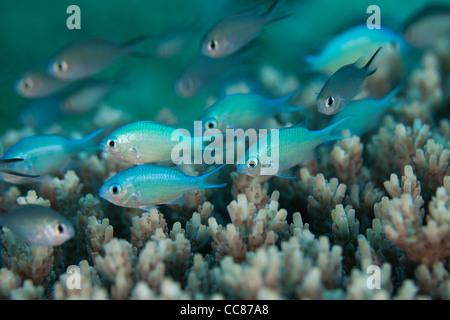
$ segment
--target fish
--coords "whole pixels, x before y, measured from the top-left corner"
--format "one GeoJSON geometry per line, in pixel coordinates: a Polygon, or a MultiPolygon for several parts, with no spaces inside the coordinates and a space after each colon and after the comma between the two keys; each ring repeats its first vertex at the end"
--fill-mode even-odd
{"type": "Polygon", "coordinates": [[[176,146],[180,144],[180,138],[183,137],[183,141],[191,141],[195,150],[199,146],[203,150],[203,137],[187,136],[187,132],[179,130],[177,135],[177,130],[184,129],[176,126],[154,121],[139,121],[124,125],[114,130],[103,139],[100,144],[104,151],[111,156],[135,165],[161,162],[172,161],[172,152],[176,146]]]}
{"type": "Polygon", "coordinates": [[[39,205],[32,204],[28,205],[18,205],[12,208],[9,212],[0,214],[0,225],[7,228],[15,234],[20,239],[29,244],[52,247],[59,246],[72,238],[75,233],[73,225],[69,220],[53,209],[39,205]]]}
{"type": "Polygon", "coordinates": [[[40,176],[38,175],[31,175],[20,172],[20,166],[17,166],[18,163],[23,163],[25,159],[21,158],[13,158],[9,159],[0,159],[0,173],[6,173],[12,175],[23,177],[32,178],[36,178],[40,176]]]}
{"type": "Polygon", "coordinates": [[[62,97],[60,106],[63,112],[70,115],[86,114],[95,108],[112,93],[114,89],[118,88],[122,83],[119,81],[109,81],[97,79],[90,79],[81,83],[77,88],[70,92],[69,92],[62,97]]]}
{"type": "Polygon", "coordinates": [[[33,99],[28,100],[24,106],[22,106],[19,117],[22,124],[35,128],[44,128],[58,122],[63,120],[69,116],[69,115],[62,110],[62,104],[64,100],[64,96],[60,94],[57,94],[46,97],[33,99]]]}
{"type": "MultiPolygon", "coordinates": [[[[108,127],[107,126],[97,130],[81,139],[69,139],[59,135],[37,135],[28,137],[21,140],[9,148],[0,159],[4,160],[9,159],[20,158],[24,158],[24,169],[23,173],[30,175],[38,175],[42,176],[56,172],[62,168],[78,153],[82,151],[99,150],[98,144],[96,141],[99,135],[103,133],[108,127]]],[[[18,184],[37,182],[27,178],[6,174],[0,174],[0,180],[18,184]]]]}
{"type": "Polygon", "coordinates": [[[254,177],[261,177],[278,176],[284,178],[294,178],[286,175],[286,171],[306,160],[316,147],[326,142],[344,138],[334,133],[344,122],[349,120],[349,116],[321,130],[313,131],[306,128],[305,123],[301,123],[295,126],[282,128],[275,131],[270,131],[265,135],[262,136],[247,149],[245,153],[237,162],[237,170],[242,173],[254,177]]]}
{"type": "Polygon", "coordinates": [[[139,208],[146,210],[161,204],[182,204],[182,195],[200,189],[225,187],[227,183],[219,184],[208,182],[211,176],[213,175],[225,166],[225,164],[201,176],[188,176],[177,168],[152,164],[144,164],[131,167],[121,171],[106,181],[99,190],[99,196],[104,199],[118,206],[133,208],[139,208]]]}
{"type": "Polygon", "coordinates": [[[88,113],[94,109],[113,92],[115,88],[119,87],[120,82],[112,81],[108,81],[97,79],[90,79],[83,82],[76,87],[68,91],[41,98],[31,99],[23,106],[20,115],[20,119],[23,124],[37,128],[42,128],[48,126],[65,119],[73,115],[79,115],[88,113]]]}
{"type": "Polygon", "coordinates": [[[285,105],[298,91],[297,89],[280,98],[276,99],[268,99],[258,94],[248,93],[242,93],[226,95],[223,99],[220,99],[203,112],[200,118],[204,126],[204,129],[217,129],[223,132],[229,128],[237,129],[240,128],[244,130],[251,128],[259,129],[267,118],[280,113],[296,112],[305,110],[305,107],[298,107],[285,105]]]}
{"type": "Polygon", "coordinates": [[[16,93],[25,98],[30,98],[32,99],[46,97],[54,94],[66,88],[72,84],[72,82],[59,79],[47,73],[46,66],[48,62],[40,62],[22,73],[16,80],[14,84],[14,88],[16,93]]]}
{"type": "Polygon", "coordinates": [[[350,100],[356,96],[363,89],[363,84],[365,79],[376,71],[376,69],[369,69],[372,62],[382,47],[380,47],[373,55],[364,67],[360,68],[357,66],[360,60],[360,59],[352,64],[346,65],[337,70],[327,81],[322,88],[317,98],[317,110],[321,113],[328,115],[336,114],[342,110],[350,100]]]}
{"type": "Polygon", "coordinates": [[[121,44],[108,39],[98,38],[86,38],[71,43],[60,49],[50,60],[47,67],[47,72],[58,79],[69,80],[80,80],[91,76],[105,69],[122,57],[127,56],[133,56],[145,58],[150,58],[149,54],[134,51],[134,47],[150,38],[148,34],[131,40],[125,43],[121,44]]]}
{"type": "MultiPolygon", "coordinates": [[[[303,58],[309,66],[305,69],[310,72],[317,72],[329,75],[333,74],[338,69],[342,66],[352,63],[362,56],[367,56],[382,46],[392,46],[397,48],[399,52],[408,52],[410,48],[406,42],[402,35],[384,26],[380,29],[368,29],[366,25],[358,25],[347,30],[330,40],[320,53],[316,55],[308,55],[303,58]]],[[[384,53],[381,51],[380,56],[384,53]]]]}
{"type": "Polygon", "coordinates": [[[222,58],[230,55],[236,52],[253,40],[258,37],[264,27],[269,24],[289,17],[292,14],[286,14],[276,15],[276,10],[281,2],[281,0],[275,0],[265,13],[258,14],[259,5],[255,8],[237,13],[227,17],[216,23],[205,35],[201,41],[200,53],[211,58],[222,58]]]}
{"type": "Polygon", "coordinates": [[[230,67],[240,65],[243,60],[247,59],[246,55],[237,54],[221,59],[215,59],[201,55],[196,55],[188,61],[184,67],[175,78],[174,83],[174,90],[177,95],[184,98],[190,98],[199,94],[208,88],[211,84],[220,79],[223,79],[230,71],[230,67]]]}
{"type": "Polygon", "coordinates": [[[443,4],[431,4],[423,8],[417,12],[404,24],[403,31],[403,35],[407,42],[413,46],[422,49],[426,49],[435,47],[443,41],[450,42],[450,5],[441,3],[443,4]]]}
{"type": "Polygon", "coordinates": [[[399,85],[390,92],[384,97],[380,99],[366,99],[350,101],[343,110],[332,117],[329,122],[330,125],[337,122],[346,117],[352,116],[352,120],[345,123],[342,127],[343,130],[348,129],[353,135],[362,136],[366,133],[378,127],[381,121],[382,116],[385,112],[387,110],[395,105],[394,99],[403,87],[403,85],[399,85]]]}
{"type": "Polygon", "coordinates": [[[164,59],[172,57],[178,54],[191,45],[194,39],[197,34],[197,27],[188,26],[182,25],[184,26],[172,26],[167,28],[154,38],[150,51],[156,58],[164,59]]]}

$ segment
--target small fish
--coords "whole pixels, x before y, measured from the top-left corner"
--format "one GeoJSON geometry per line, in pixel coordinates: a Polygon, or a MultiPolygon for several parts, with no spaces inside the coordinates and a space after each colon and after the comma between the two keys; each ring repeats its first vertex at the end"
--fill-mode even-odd
{"type": "Polygon", "coordinates": [[[182,196],[187,193],[200,189],[223,187],[227,184],[215,184],[208,182],[209,178],[223,167],[224,165],[203,175],[194,177],[185,174],[177,168],[150,164],[145,164],[128,168],[118,173],[103,184],[99,191],[99,196],[108,201],[119,206],[148,210],[152,207],[162,204],[180,204],[182,196]]]}
{"type": "Polygon", "coordinates": [[[283,20],[292,14],[275,15],[276,9],[282,0],[275,0],[266,12],[262,14],[257,13],[258,7],[232,15],[221,20],[214,25],[202,39],[200,50],[201,54],[214,58],[221,58],[232,54],[236,52],[246,45],[260,34],[264,26],[276,21],[283,20]]]}
{"type": "Polygon", "coordinates": [[[40,98],[49,96],[58,92],[68,87],[71,83],[70,81],[65,81],[57,78],[47,73],[45,66],[46,66],[48,62],[39,62],[36,66],[32,67],[21,74],[15,82],[14,87],[16,92],[23,97],[28,98],[40,98]]]}
{"type": "Polygon", "coordinates": [[[72,115],[85,114],[97,107],[100,103],[110,95],[115,88],[119,87],[120,82],[116,81],[108,81],[96,79],[92,79],[85,81],[72,91],[63,96],[61,100],[61,108],[64,113],[72,115]]]}
{"type": "Polygon", "coordinates": [[[197,28],[190,26],[173,26],[166,29],[157,36],[154,39],[151,50],[152,54],[159,58],[163,59],[172,57],[178,54],[190,45],[197,34],[197,28]]]}
{"type": "MultiPolygon", "coordinates": [[[[72,140],[58,135],[40,135],[32,136],[22,139],[6,151],[1,160],[16,158],[24,158],[24,174],[33,175],[38,175],[42,176],[53,173],[61,169],[73,156],[82,151],[96,150],[98,147],[96,140],[101,133],[105,131],[109,127],[103,127],[81,139],[72,140]]],[[[23,177],[18,177],[3,173],[0,179],[12,183],[24,183],[35,182],[23,177]]]]}
{"type": "Polygon", "coordinates": [[[281,113],[296,112],[304,110],[304,107],[287,106],[286,104],[299,90],[295,90],[278,99],[269,99],[257,94],[231,94],[213,104],[201,115],[200,119],[203,123],[205,129],[217,129],[223,132],[228,128],[236,129],[240,128],[244,130],[251,128],[259,129],[263,123],[269,117],[281,113]]]}
{"type": "Polygon", "coordinates": [[[174,90],[176,94],[182,97],[187,98],[195,96],[205,90],[210,84],[219,79],[223,78],[225,74],[229,71],[230,67],[238,65],[242,60],[243,55],[234,55],[221,59],[213,59],[209,57],[200,55],[196,55],[192,59],[188,61],[183,70],[176,76],[174,83],[174,90]]]}
{"type": "MultiPolygon", "coordinates": [[[[319,54],[314,56],[306,56],[305,59],[309,66],[307,71],[313,71],[331,75],[341,66],[349,64],[364,56],[368,56],[380,47],[389,45],[397,47],[400,52],[406,52],[409,48],[404,38],[400,35],[384,26],[380,29],[368,29],[366,25],[361,25],[349,29],[332,39],[327,44],[319,54]]],[[[380,55],[384,54],[381,51],[380,55]]]]}
{"type": "Polygon", "coordinates": [[[278,130],[278,139],[274,138],[272,142],[273,131],[269,131],[265,136],[261,137],[249,147],[245,153],[238,161],[237,170],[244,174],[255,177],[266,176],[278,176],[288,178],[284,173],[289,169],[306,160],[312,151],[321,144],[326,142],[343,138],[333,133],[343,122],[348,120],[351,117],[347,117],[321,130],[315,131],[308,130],[303,123],[292,127],[282,128],[278,130]]]}
{"type": "Polygon", "coordinates": [[[41,98],[33,99],[29,100],[22,108],[20,115],[20,119],[23,124],[35,128],[43,128],[53,124],[64,119],[69,115],[62,110],[62,104],[64,100],[64,96],[59,94],[55,94],[50,96],[41,98]]]}
{"type": "Polygon", "coordinates": [[[27,243],[42,246],[47,246],[52,247],[61,245],[73,237],[75,232],[72,223],[66,218],[59,213],[52,209],[44,206],[31,204],[29,205],[21,205],[15,206],[12,210],[7,213],[0,214],[0,225],[6,227],[14,233],[19,238],[27,243]]]}
{"type": "Polygon", "coordinates": [[[437,44],[443,41],[450,42],[450,5],[446,4],[430,4],[422,9],[411,17],[405,24],[403,30],[403,35],[407,42],[416,47],[424,49],[436,47],[437,44]]]}
{"type": "Polygon", "coordinates": [[[120,58],[129,55],[140,57],[148,57],[147,55],[134,51],[133,47],[148,39],[149,35],[145,35],[122,44],[107,39],[95,38],[88,38],[76,41],[67,45],[54,55],[50,60],[47,71],[57,78],[67,80],[80,80],[88,77],[107,68],[120,58]]]}
{"type": "Polygon", "coordinates": [[[30,175],[20,172],[20,166],[17,166],[18,162],[23,164],[24,160],[23,158],[13,158],[11,159],[0,159],[0,173],[6,173],[12,175],[23,177],[31,178],[35,178],[40,177],[37,175],[30,175]]]}
{"type": "Polygon", "coordinates": [[[321,90],[317,98],[317,108],[319,112],[328,115],[336,114],[345,107],[345,105],[361,91],[363,87],[364,80],[376,71],[376,68],[372,70],[369,69],[371,63],[381,49],[381,46],[374,54],[364,67],[360,68],[357,65],[360,60],[359,60],[352,64],[346,65],[337,70],[327,81],[321,90]]]}
{"type": "MultiPolygon", "coordinates": [[[[104,151],[114,157],[133,164],[141,164],[172,161],[172,150],[181,142],[177,139],[173,138],[175,131],[183,128],[153,121],[140,121],[138,122],[130,123],[122,126],[112,132],[104,138],[100,144],[104,151]]],[[[190,139],[195,146],[198,138],[189,136],[185,139],[190,139]]],[[[203,149],[203,140],[200,143],[203,149]]],[[[179,133],[182,137],[182,132],[179,133]]]]}
{"type": "Polygon", "coordinates": [[[367,99],[350,101],[342,111],[332,117],[329,124],[335,123],[348,116],[352,116],[351,121],[347,121],[342,127],[342,130],[347,129],[351,131],[351,133],[360,136],[375,128],[379,125],[382,116],[386,110],[394,106],[394,98],[402,88],[403,84],[394,89],[384,97],[380,99],[367,99]]]}

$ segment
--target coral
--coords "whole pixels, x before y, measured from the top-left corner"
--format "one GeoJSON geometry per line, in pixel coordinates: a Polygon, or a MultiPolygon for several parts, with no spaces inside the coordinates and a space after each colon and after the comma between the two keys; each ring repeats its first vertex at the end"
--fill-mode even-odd
{"type": "Polygon", "coordinates": [[[163,214],[159,212],[156,208],[152,208],[152,209],[146,212],[142,213],[141,217],[133,217],[131,223],[132,223],[131,232],[132,237],[130,242],[140,251],[144,247],[146,242],[153,236],[155,235],[157,229],[160,229],[166,235],[168,235],[168,228],[165,220],[163,214]]]}
{"type": "Polygon", "coordinates": [[[95,259],[95,268],[100,275],[108,280],[111,284],[111,297],[114,299],[127,299],[133,287],[133,281],[130,281],[133,275],[133,260],[135,260],[136,252],[129,243],[121,239],[113,238],[103,246],[104,250],[104,256],[97,256],[95,259]]]}
{"type": "Polygon", "coordinates": [[[65,215],[69,216],[73,216],[75,212],[77,212],[79,197],[80,199],[81,192],[84,186],[77,175],[74,170],[68,170],[65,174],[63,179],[55,178],[49,182],[44,183],[42,187],[42,192],[45,198],[48,198],[53,205],[54,209],[55,209],[65,215]]]}
{"type": "Polygon", "coordinates": [[[415,271],[415,277],[419,287],[419,293],[428,295],[435,299],[450,300],[450,276],[448,271],[444,267],[443,262],[436,262],[436,263],[428,267],[423,264],[417,267],[415,271]]]}
{"type": "Polygon", "coordinates": [[[311,228],[313,232],[324,233],[330,233],[332,224],[330,212],[336,205],[341,204],[345,196],[346,189],[346,185],[339,183],[338,178],[333,178],[328,181],[325,179],[324,175],[320,173],[313,177],[305,167],[300,170],[300,180],[299,185],[301,194],[308,198],[308,214],[311,219],[311,228]]]}
{"type": "Polygon", "coordinates": [[[39,205],[49,207],[51,206],[50,201],[42,198],[43,197],[37,197],[36,191],[32,190],[28,191],[28,192],[26,197],[18,197],[16,201],[20,205],[36,204],[39,205]]]}
{"type": "MultiPolygon", "coordinates": [[[[335,169],[336,176],[339,180],[348,185],[354,184],[362,180],[363,170],[363,160],[362,158],[363,146],[358,136],[351,136],[351,137],[337,141],[331,153],[332,163],[335,169]]],[[[349,136],[350,132],[346,130],[342,132],[342,136],[349,136]]]]}
{"type": "Polygon", "coordinates": [[[95,261],[96,257],[103,255],[104,251],[104,246],[108,243],[113,239],[113,227],[109,223],[109,219],[105,218],[101,221],[91,215],[88,219],[88,224],[85,229],[86,237],[87,251],[91,260],[91,261],[95,261]]]}
{"type": "Polygon", "coordinates": [[[108,299],[108,293],[101,285],[100,279],[95,269],[89,265],[86,260],[83,260],[76,266],[71,267],[79,267],[72,272],[67,272],[61,275],[59,279],[54,286],[53,298],[56,300],[103,300],[108,299]],[[76,275],[79,275],[79,280],[74,280],[70,278],[76,275]],[[69,282],[71,285],[69,288],[69,282]]]}
{"type": "Polygon", "coordinates": [[[286,221],[287,213],[284,209],[279,210],[279,205],[278,200],[279,194],[274,192],[264,207],[258,209],[253,201],[252,203],[249,198],[260,201],[261,187],[254,187],[250,196],[239,194],[237,200],[233,200],[227,208],[232,222],[226,226],[226,231],[223,226],[218,224],[215,218],[210,218],[208,230],[213,240],[212,246],[216,253],[216,257],[219,261],[224,255],[230,255],[234,257],[235,261],[243,261],[248,250],[255,251],[258,247],[263,246],[271,245],[275,243],[279,237],[283,237],[288,230],[288,226],[286,221]]]}

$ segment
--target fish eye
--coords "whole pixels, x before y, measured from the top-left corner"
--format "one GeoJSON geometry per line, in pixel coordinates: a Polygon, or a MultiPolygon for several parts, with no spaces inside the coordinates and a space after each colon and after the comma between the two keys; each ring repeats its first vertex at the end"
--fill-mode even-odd
{"type": "Polygon", "coordinates": [[[111,148],[115,148],[117,147],[117,143],[115,139],[109,139],[107,142],[107,146],[109,146],[111,148]]]}
{"type": "Polygon", "coordinates": [[[182,80],[182,85],[186,90],[190,90],[193,86],[193,83],[192,79],[188,78],[186,78],[182,80]]]}
{"type": "Polygon", "coordinates": [[[58,224],[56,227],[56,229],[57,233],[61,234],[65,232],[65,228],[66,229],[64,224],[58,224]]]}
{"type": "Polygon", "coordinates": [[[62,60],[57,60],[53,65],[53,67],[54,71],[59,73],[62,72],[66,72],[68,69],[68,65],[66,61],[62,60]]]}
{"type": "Polygon", "coordinates": [[[334,99],[332,96],[328,96],[330,97],[327,97],[326,102],[327,107],[331,107],[334,103],[335,100],[334,99]]]}
{"type": "Polygon", "coordinates": [[[205,124],[205,129],[215,129],[217,126],[218,125],[216,120],[214,119],[208,119],[205,124]]]}
{"type": "Polygon", "coordinates": [[[251,169],[252,169],[258,166],[258,160],[255,158],[251,158],[247,161],[246,166],[251,169]]]}
{"type": "Polygon", "coordinates": [[[111,189],[109,189],[112,194],[115,195],[119,194],[121,191],[121,186],[116,184],[113,185],[109,188],[111,189]]]}
{"type": "Polygon", "coordinates": [[[20,83],[20,87],[21,89],[26,91],[32,89],[34,85],[34,83],[32,79],[30,78],[23,78],[20,83]]]}
{"type": "Polygon", "coordinates": [[[217,40],[213,39],[208,42],[208,50],[210,51],[214,51],[218,48],[219,44],[217,40]]]}

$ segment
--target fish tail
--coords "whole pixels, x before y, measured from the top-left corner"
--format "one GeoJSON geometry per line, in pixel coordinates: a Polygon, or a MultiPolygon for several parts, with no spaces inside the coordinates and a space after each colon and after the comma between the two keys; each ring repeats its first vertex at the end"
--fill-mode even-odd
{"type": "Polygon", "coordinates": [[[106,130],[112,126],[109,125],[104,127],[100,128],[81,139],[75,140],[74,141],[74,146],[76,151],[95,150],[100,150],[101,148],[98,142],[97,141],[98,137],[106,130]]]}
{"type": "Polygon", "coordinates": [[[136,51],[134,47],[146,41],[151,38],[151,34],[145,34],[140,36],[139,36],[128,41],[123,44],[122,47],[126,50],[127,54],[137,57],[143,58],[146,59],[150,58],[153,56],[149,53],[141,52],[136,51]]]}
{"type": "Polygon", "coordinates": [[[207,180],[216,173],[226,166],[226,164],[223,164],[217,168],[203,175],[198,177],[198,178],[200,181],[200,189],[213,188],[225,187],[228,184],[224,183],[220,184],[208,182],[207,180]]]}
{"type": "MultiPolygon", "coordinates": [[[[364,67],[364,69],[369,70],[369,67],[372,62],[378,53],[382,48],[382,46],[377,49],[377,50],[370,59],[364,67]]],[[[370,75],[374,73],[377,69],[376,67],[375,69],[371,70],[369,74],[367,75],[370,75]]]]}
{"type": "Polygon", "coordinates": [[[279,15],[275,16],[275,14],[277,7],[281,4],[282,0],[275,0],[265,13],[262,15],[264,16],[267,18],[269,24],[270,23],[284,19],[292,15],[291,13],[283,13],[279,15]]]}
{"type": "Polygon", "coordinates": [[[382,99],[387,102],[392,102],[392,101],[399,92],[404,88],[404,84],[402,83],[393,89],[382,99]]]}
{"type": "Polygon", "coordinates": [[[280,113],[287,113],[291,112],[304,111],[306,107],[301,107],[286,105],[286,103],[302,88],[297,88],[284,96],[280,98],[273,101],[273,103],[277,106],[279,114],[280,113]]]}
{"type": "Polygon", "coordinates": [[[344,118],[343,118],[327,127],[323,129],[324,135],[324,142],[346,138],[345,136],[341,136],[337,134],[336,135],[336,130],[342,131],[342,130],[346,129],[346,127],[341,125],[345,122],[352,118],[354,116],[348,116],[344,118]]]}

